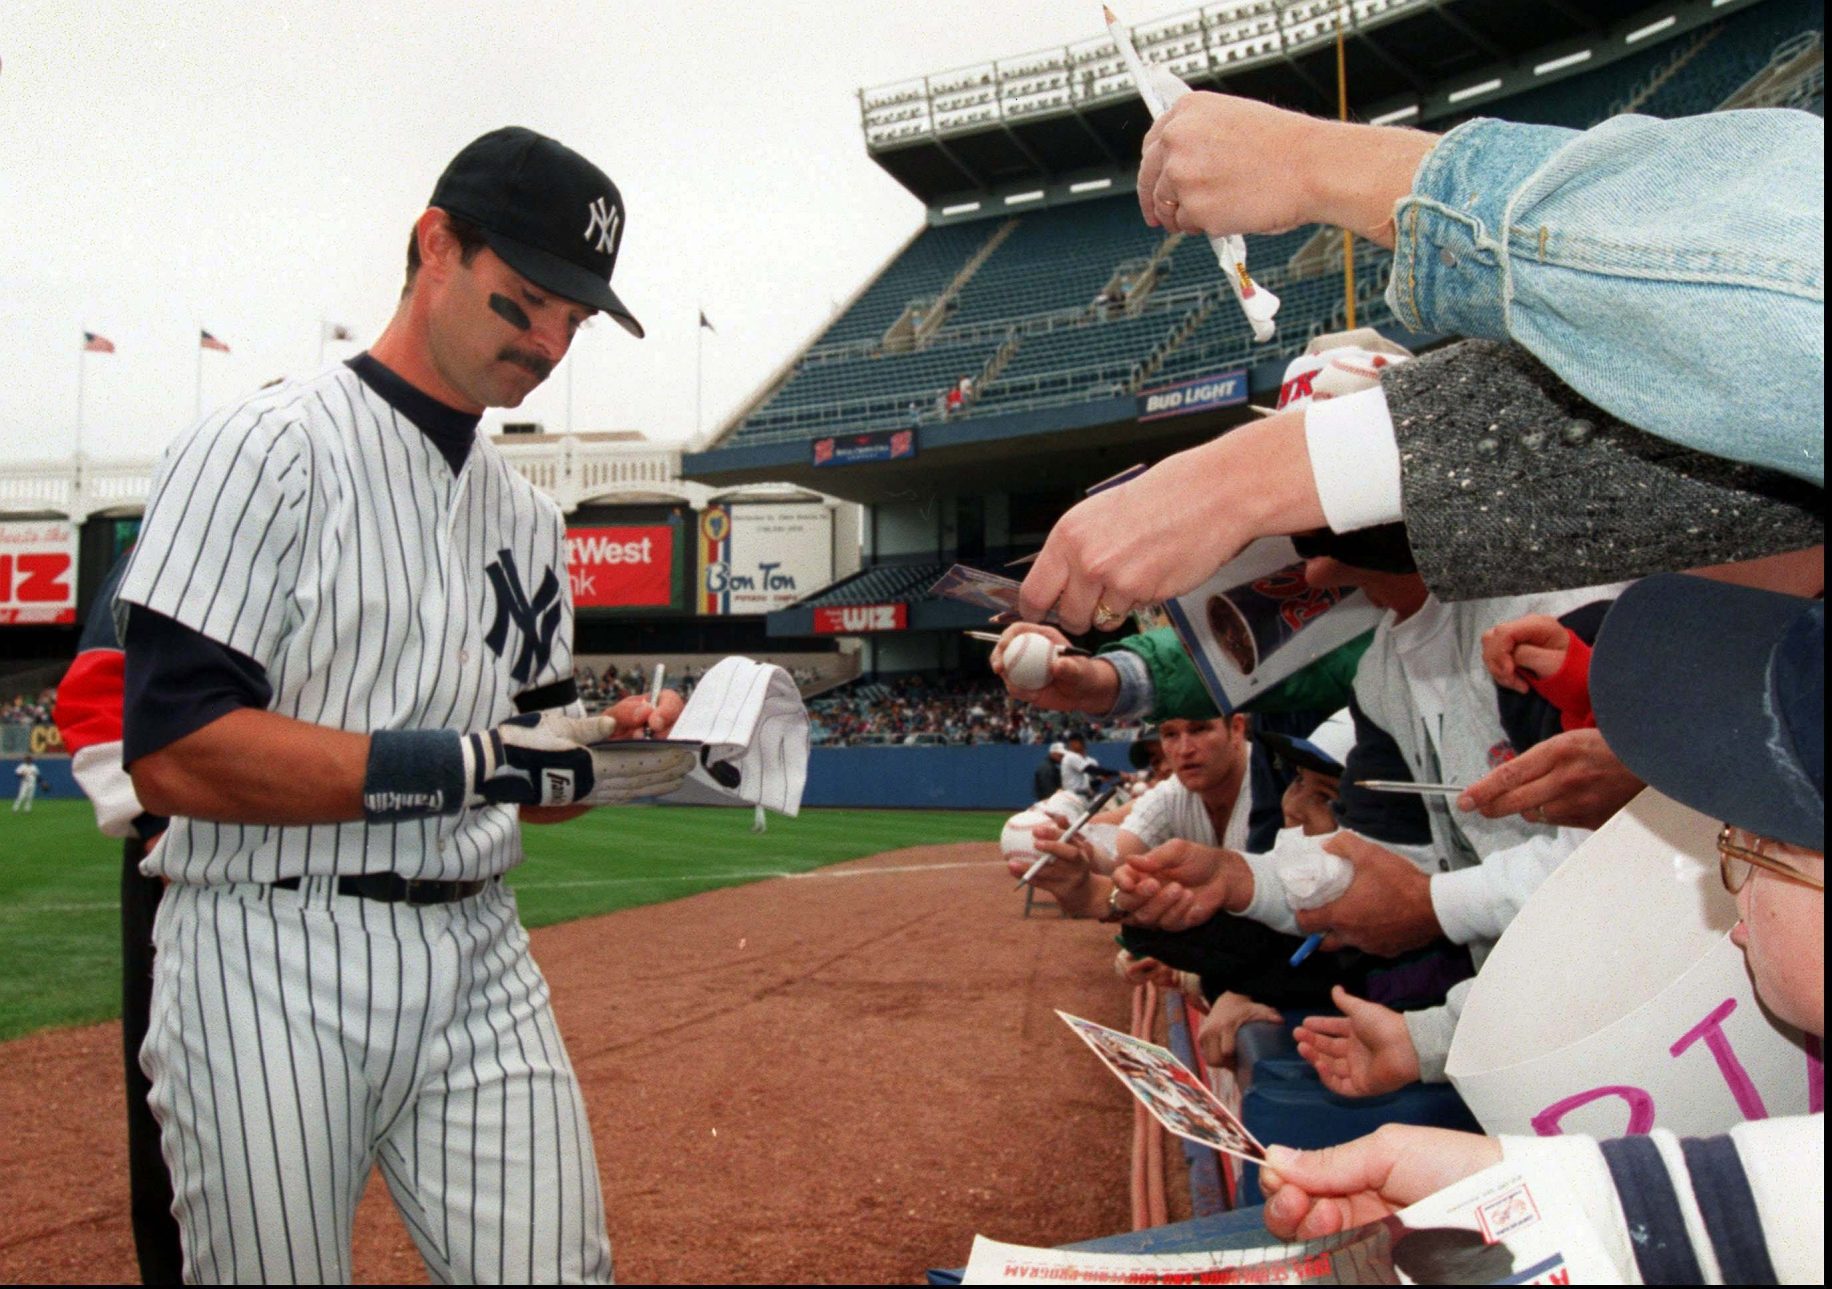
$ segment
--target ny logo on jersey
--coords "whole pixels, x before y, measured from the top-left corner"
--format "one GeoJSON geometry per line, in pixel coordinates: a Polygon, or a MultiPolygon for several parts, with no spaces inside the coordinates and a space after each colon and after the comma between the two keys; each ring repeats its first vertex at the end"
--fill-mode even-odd
{"type": "Polygon", "coordinates": [[[503,549],[485,571],[495,592],[496,612],[485,642],[498,657],[503,657],[511,624],[521,631],[521,644],[510,673],[517,683],[525,683],[539,670],[546,667],[551,657],[553,640],[562,612],[559,582],[551,567],[547,570],[535,596],[531,601],[523,587],[511,550],[503,549]]]}
{"type": "Polygon", "coordinates": [[[592,243],[596,234],[595,248],[599,253],[610,254],[615,252],[616,236],[621,220],[621,209],[610,205],[603,196],[594,200],[588,208],[588,225],[583,236],[588,243],[592,243]]]}

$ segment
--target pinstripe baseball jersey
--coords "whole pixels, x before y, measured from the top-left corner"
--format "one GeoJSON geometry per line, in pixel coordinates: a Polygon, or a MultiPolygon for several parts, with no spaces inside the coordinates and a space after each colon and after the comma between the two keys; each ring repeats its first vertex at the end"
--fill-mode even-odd
{"type": "Polygon", "coordinates": [[[1249,849],[1248,835],[1253,808],[1252,777],[1250,773],[1244,778],[1229,819],[1225,838],[1217,838],[1212,820],[1201,798],[1185,786],[1173,775],[1152,788],[1139,798],[1119,828],[1135,835],[1149,848],[1155,848],[1171,840],[1182,840],[1244,852],[1249,849]]]}
{"type": "MultiPolygon", "coordinates": [[[[160,463],[136,552],[116,604],[149,608],[251,660],[266,672],[273,713],[358,734],[383,729],[480,730],[516,714],[516,696],[571,677],[572,606],[564,558],[564,524],[558,507],[513,470],[484,436],[476,436],[456,473],[435,442],[347,366],[261,392],[194,427],[170,447],[160,463]]],[[[523,857],[516,808],[494,804],[446,816],[402,822],[279,826],[221,824],[176,818],[147,869],[185,883],[268,882],[292,877],[391,871],[413,879],[466,880],[503,873],[523,857]]]]}

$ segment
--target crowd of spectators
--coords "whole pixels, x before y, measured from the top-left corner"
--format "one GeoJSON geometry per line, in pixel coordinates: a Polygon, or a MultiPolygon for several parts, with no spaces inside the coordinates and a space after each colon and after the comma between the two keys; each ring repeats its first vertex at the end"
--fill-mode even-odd
{"type": "MultiPolygon", "coordinates": [[[[574,677],[582,700],[591,708],[607,707],[625,697],[646,695],[652,684],[655,663],[636,662],[620,668],[609,664],[599,670],[584,662],[574,666],[574,677]]],[[[666,687],[688,699],[708,668],[699,664],[677,670],[669,669],[664,677],[666,687]]],[[[804,693],[821,682],[821,673],[811,665],[797,665],[786,669],[795,683],[804,693]]]]}
{"type": "Polygon", "coordinates": [[[50,723],[56,701],[56,689],[47,687],[38,692],[34,698],[20,693],[0,707],[0,724],[17,725],[33,725],[50,723]]]}
{"type": "Polygon", "coordinates": [[[1064,738],[1073,731],[1091,727],[1093,739],[1129,740],[1141,725],[1137,720],[1102,721],[1068,713],[1045,711],[1011,698],[997,679],[924,674],[912,674],[853,684],[809,702],[813,743],[833,746],[903,744],[972,745],[994,743],[1047,744],[1064,738]]]}
{"type": "MultiPolygon", "coordinates": [[[[1276,1099],[1308,1107],[1300,1131],[1310,1148],[1267,1140],[1264,1226],[1281,1239],[1328,1236],[1376,1220],[1503,1161],[1565,1194],[1624,1283],[1824,1283],[1824,1118],[1816,1093],[1711,1119],[1712,1132],[1681,1143],[1665,1100],[1632,1137],[1596,1138],[1508,1119],[1516,1136],[1449,1130],[1400,1117],[1392,1098],[1439,1085],[1465,999],[1486,983],[1525,1018],[1569,1005],[1488,954],[1554,871],[1582,875],[1601,855],[1631,855],[1653,883],[1673,881],[1677,850],[1705,859],[1709,843],[1628,828],[1587,856],[1593,832],[1625,810],[1648,812],[1645,788],[1694,811],[1699,838],[1716,837],[1712,882],[1722,880],[1763,1022],[1824,1043],[1824,121],[1801,111],[1732,112],[1672,121],[1626,115],[1585,131],[1477,119],[1445,135],[1310,119],[1263,103],[1190,93],[1144,139],[1137,192],[1147,223],[1180,234],[1264,233],[1319,221],[1352,230],[1396,252],[1388,303],[1412,333],[1465,338],[1416,358],[1373,331],[1321,337],[1290,366],[1276,411],[1091,496],[1062,516],[1028,573],[994,669],[1017,634],[1109,630],[1206,582],[1255,541],[1285,537],[1312,591],[1354,590],[1382,612],[1377,624],[1223,718],[1173,634],[1146,632],[1096,656],[1055,655],[1040,688],[1010,689],[1029,714],[967,689],[932,716],[926,691],[849,711],[863,731],[876,720],[1019,729],[1076,712],[1075,721],[1157,720],[1171,777],[1067,839],[1088,792],[1063,787],[1007,827],[1010,870],[1054,895],[1067,913],[1120,926],[1125,970],[1185,990],[1210,1009],[1201,1033],[1224,1063],[1246,1023],[1289,1028],[1320,1089],[1313,1099],[1282,1073],[1276,1099]],[[1734,246],[1736,264],[1688,257],[1687,246],[1734,246]]],[[[1625,909],[1611,925],[1573,929],[1609,934],[1621,975],[1653,968],[1661,939],[1685,932],[1625,909]]],[[[1522,1049],[1514,1069],[1524,1101],[1551,1106],[1570,1096],[1522,1049]]]]}

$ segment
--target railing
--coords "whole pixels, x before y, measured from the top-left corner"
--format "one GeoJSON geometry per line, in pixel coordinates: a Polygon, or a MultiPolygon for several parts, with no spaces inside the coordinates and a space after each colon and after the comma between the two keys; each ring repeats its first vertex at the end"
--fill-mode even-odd
{"type": "MultiPolygon", "coordinates": [[[[917,138],[1137,95],[1112,39],[1104,37],[859,91],[861,117],[868,148],[876,149],[917,138]]],[[[1164,64],[1185,79],[1206,76],[1226,68],[1286,57],[1333,38],[1342,5],[1338,0],[1234,0],[1136,26],[1131,33],[1143,59],[1164,64]]],[[[1435,0],[1357,0],[1348,6],[1350,30],[1391,13],[1430,6],[1435,0]]]]}
{"type": "MultiPolygon", "coordinates": [[[[680,451],[670,448],[624,443],[602,443],[566,436],[551,440],[524,443],[505,436],[491,440],[512,466],[568,512],[595,498],[631,494],[663,495],[704,505],[711,492],[702,485],[680,480],[680,451]]],[[[0,465],[0,516],[53,513],[79,522],[94,514],[114,510],[130,513],[143,510],[149,497],[155,461],[91,461],[79,456],[73,459],[0,465]]]]}

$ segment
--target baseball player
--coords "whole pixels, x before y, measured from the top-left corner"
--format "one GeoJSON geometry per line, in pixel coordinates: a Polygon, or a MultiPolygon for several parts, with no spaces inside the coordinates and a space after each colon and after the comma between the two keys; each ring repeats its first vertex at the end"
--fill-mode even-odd
{"type": "Polygon", "coordinates": [[[520,825],[569,819],[588,807],[673,790],[694,761],[684,748],[612,741],[668,731],[681,699],[627,698],[601,717],[585,716],[571,674],[572,615],[561,515],[475,429],[485,406],[517,406],[562,360],[579,325],[602,311],[639,337],[642,329],[608,285],[626,221],[619,189],[584,157],[532,131],[510,127],[479,137],[452,160],[411,232],[407,284],[393,319],[369,352],[316,377],[264,390],[193,428],[166,452],[118,603],[126,649],[124,757],[142,804],[172,821],[144,867],[171,883],[159,908],[152,1027],[142,1053],[174,1186],[188,1281],[348,1281],[352,1215],[371,1169],[378,1166],[435,1282],[607,1281],[611,1269],[597,1167],[580,1093],[503,874],[522,859],[520,825]]]}
{"type": "Polygon", "coordinates": [[[27,753],[15,771],[18,781],[18,788],[12,808],[13,812],[32,812],[38,781],[41,773],[31,754],[27,753]]]}

